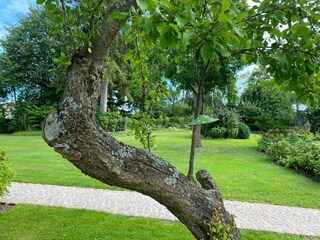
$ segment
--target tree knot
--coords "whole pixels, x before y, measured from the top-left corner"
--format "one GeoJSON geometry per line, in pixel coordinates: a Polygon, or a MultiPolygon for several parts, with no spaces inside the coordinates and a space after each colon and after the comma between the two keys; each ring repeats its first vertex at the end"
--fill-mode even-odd
{"type": "Polygon", "coordinates": [[[204,189],[208,190],[212,190],[217,188],[217,186],[215,182],[209,172],[203,169],[201,170],[200,170],[196,173],[196,177],[199,182],[204,189]]]}

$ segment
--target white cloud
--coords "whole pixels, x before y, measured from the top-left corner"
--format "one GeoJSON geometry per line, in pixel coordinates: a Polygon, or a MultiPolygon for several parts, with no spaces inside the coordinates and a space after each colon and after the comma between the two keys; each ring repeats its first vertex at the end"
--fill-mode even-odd
{"type": "Polygon", "coordinates": [[[237,78],[246,78],[250,77],[250,76],[254,71],[258,69],[258,66],[254,64],[252,65],[251,65],[245,68],[237,73],[237,78]]]}
{"type": "Polygon", "coordinates": [[[13,25],[17,23],[19,19],[19,16],[23,15],[27,13],[28,13],[29,5],[31,4],[35,4],[35,0],[0,0],[0,7],[1,5],[0,12],[0,17],[1,15],[0,22],[0,38],[4,37],[6,33],[5,27],[8,27],[13,25]]]}

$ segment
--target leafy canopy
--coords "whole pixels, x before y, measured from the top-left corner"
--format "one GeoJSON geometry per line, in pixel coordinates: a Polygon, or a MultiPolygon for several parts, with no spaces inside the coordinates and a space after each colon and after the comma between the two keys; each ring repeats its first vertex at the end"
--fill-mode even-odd
{"type": "MultiPolygon", "coordinates": [[[[175,1],[137,0],[140,10],[132,7],[129,13],[114,13],[111,18],[127,19],[123,29],[126,33],[127,42],[132,42],[140,38],[144,40],[139,42],[152,49],[157,43],[163,48],[176,49],[182,51],[195,49],[199,51],[204,61],[219,68],[222,58],[228,59],[240,54],[249,63],[255,62],[266,68],[268,72],[274,76],[277,83],[289,90],[293,90],[302,95],[307,95],[310,101],[314,101],[319,94],[319,88],[312,88],[319,80],[319,47],[320,11],[317,1],[300,0],[298,4],[296,0],[282,1],[256,0],[257,5],[245,11],[244,4],[235,3],[229,0],[219,0],[201,1],[185,0],[175,1]]],[[[177,56],[176,63],[181,60],[177,56]]]]}
{"type": "MultiPolygon", "coordinates": [[[[121,30],[126,36],[126,43],[134,42],[138,44],[140,49],[144,45],[151,49],[157,45],[164,49],[176,49],[183,52],[187,49],[189,51],[193,49],[199,51],[204,61],[218,68],[221,64],[221,59],[240,55],[249,63],[258,63],[265,67],[269,73],[273,75],[277,83],[287,89],[296,91],[300,95],[306,96],[310,102],[317,100],[319,96],[319,88],[315,86],[319,83],[319,50],[320,8],[317,0],[255,0],[256,5],[247,10],[245,1],[217,0],[206,0],[202,1],[190,0],[166,0],[162,1],[152,0],[136,0],[137,7],[132,6],[129,12],[115,12],[111,14],[110,19],[120,19],[126,21],[121,30]]],[[[73,42],[74,54],[80,49],[91,52],[92,39],[99,35],[99,27],[103,22],[103,16],[108,5],[121,3],[121,1],[89,0],[78,1],[74,0],[37,0],[38,4],[43,4],[52,11],[52,15],[56,20],[58,29],[62,27],[68,31],[73,42]]],[[[131,57],[134,62],[137,54],[132,53],[131,57]]],[[[179,54],[175,60],[179,62],[179,54]]]]}

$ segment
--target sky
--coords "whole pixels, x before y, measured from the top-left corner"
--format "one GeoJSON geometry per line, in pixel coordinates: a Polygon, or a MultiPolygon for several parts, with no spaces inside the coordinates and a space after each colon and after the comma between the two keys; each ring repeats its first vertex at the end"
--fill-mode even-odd
{"type": "Polygon", "coordinates": [[[19,16],[22,16],[28,13],[28,9],[30,4],[35,4],[36,0],[0,0],[0,38],[4,37],[6,33],[5,27],[8,27],[18,23],[19,19],[19,16]]]}

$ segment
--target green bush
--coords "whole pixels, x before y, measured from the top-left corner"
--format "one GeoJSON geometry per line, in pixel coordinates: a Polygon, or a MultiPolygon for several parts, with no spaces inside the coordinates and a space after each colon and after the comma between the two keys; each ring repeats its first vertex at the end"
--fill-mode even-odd
{"type": "Polygon", "coordinates": [[[233,138],[233,139],[237,138],[238,134],[238,128],[230,128],[228,129],[227,130],[227,134],[229,138],[233,138]]]}
{"type": "Polygon", "coordinates": [[[11,168],[7,163],[6,160],[6,154],[4,150],[0,148],[0,198],[2,198],[8,191],[8,186],[9,186],[12,179],[13,175],[11,168]]]}
{"type": "Polygon", "coordinates": [[[248,87],[243,93],[241,97],[241,102],[239,105],[239,111],[241,115],[243,120],[251,129],[256,130],[261,130],[266,131],[271,129],[275,129],[284,130],[289,129],[293,125],[296,114],[292,107],[292,96],[290,93],[284,92],[280,90],[276,87],[272,85],[270,81],[262,79],[252,79],[249,83],[248,87]]]}
{"type": "Polygon", "coordinates": [[[224,138],[226,136],[227,130],[225,127],[215,127],[211,129],[208,134],[208,137],[217,138],[224,138]]]}
{"type": "Polygon", "coordinates": [[[22,104],[20,103],[15,106],[14,114],[14,118],[11,125],[9,129],[15,131],[27,131],[40,130],[46,115],[51,112],[54,108],[54,106],[45,105],[40,107],[32,105],[28,105],[22,104]]]}
{"type": "Polygon", "coordinates": [[[228,130],[235,132],[236,130],[233,129],[237,129],[239,121],[239,115],[235,112],[231,110],[229,110],[228,112],[227,110],[226,118],[227,116],[226,122],[226,126],[228,130]]]}
{"type": "Polygon", "coordinates": [[[10,124],[12,123],[12,119],[6,119],[2,113],[0,113],[0,133],[11,133],[12,131],[10,129],[10,124]]]}
{"type": "Polygon", "coordinates": [[[97,119],[100,125],[105,131],[112,132],[123,130],[125,130],[124,128],[125,125],[122,120],[122,117],[119,111],[110,111],[106,113],[102,113],[101,109],[100,111],[99,109],[97,112],[97,119]]]}
{"type": "Polygon", "coordinates": [[[237,128],[238,126],[238,133],[237,137],[240,139],[249,139],[250,137],[250,128],[245,124],[241,122],[239,122],[237,128]]]}

